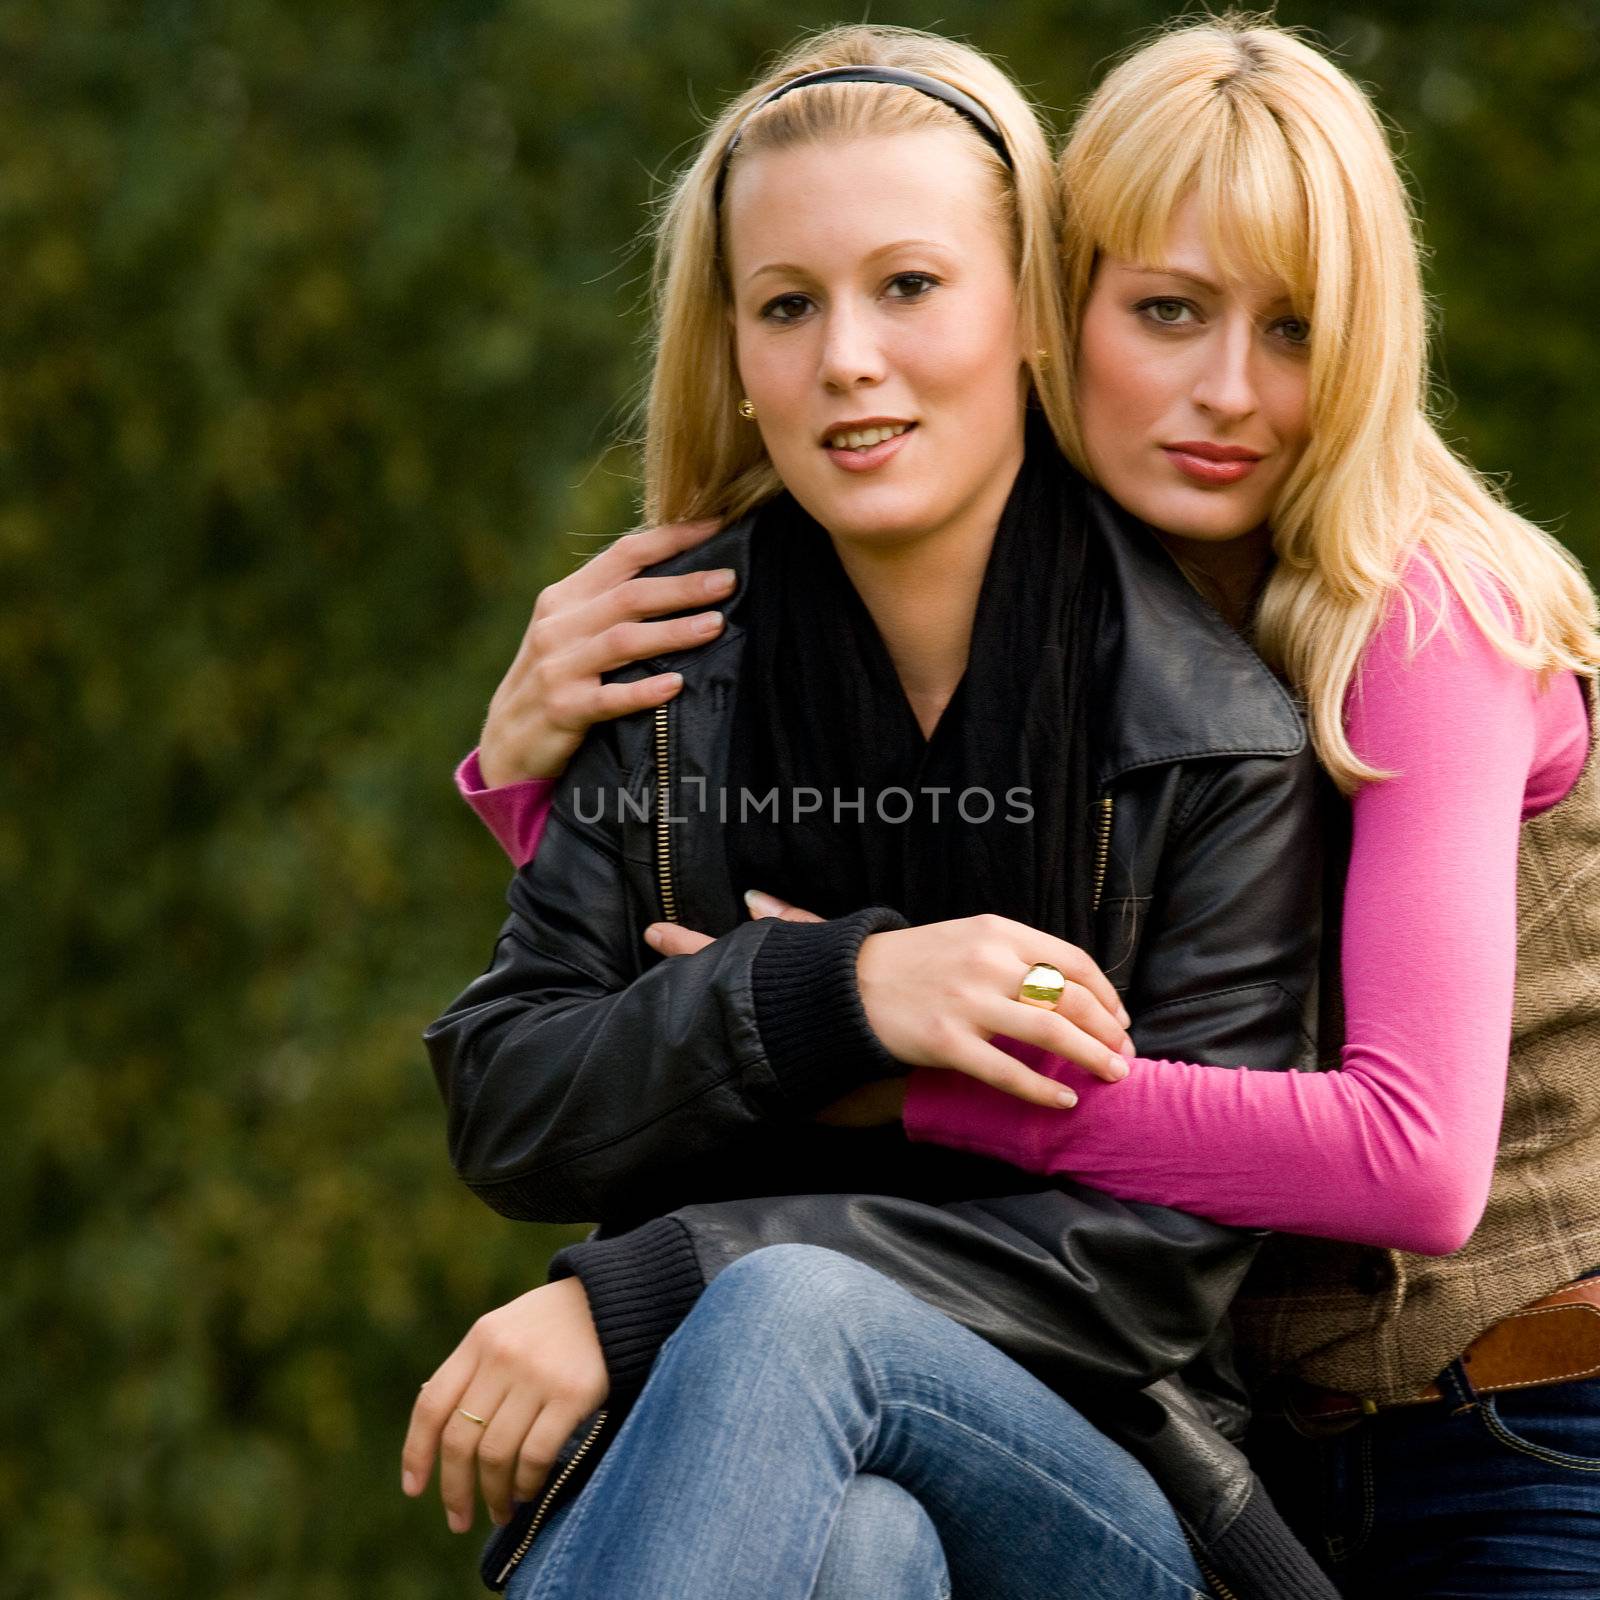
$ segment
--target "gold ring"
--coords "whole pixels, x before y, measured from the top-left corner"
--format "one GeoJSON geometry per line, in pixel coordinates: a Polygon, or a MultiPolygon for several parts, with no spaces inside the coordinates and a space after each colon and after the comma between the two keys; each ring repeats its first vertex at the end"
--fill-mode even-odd
{"type": "Polygon", "coordinates": [[[487,1420],[463,1408],[457,1408],[458,1413],[470,1421],[482,1427],[487,1427],[487,1420]]]}
{"type": "Polygon", "coordinates": [[[1063,973],[1053,965],[1041,963],[1030,966],[1023,978],[1016,998],[1022,1002],[1048,1009],[1054,1009],[1063,995],[1067,981],[1063,973]]]}

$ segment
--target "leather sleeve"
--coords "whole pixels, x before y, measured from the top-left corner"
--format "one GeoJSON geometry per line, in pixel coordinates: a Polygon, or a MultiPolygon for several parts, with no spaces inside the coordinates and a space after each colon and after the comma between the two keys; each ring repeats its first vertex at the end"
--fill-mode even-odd
{"type": "Polygon", "coordinates": [[[688,1229],[709,1275],[750,1249],[792,1240],[826,1246],[873,1267],[998,1347],[1061,1394],[1085,1393],[1099,1386],[1136,1389],[1185,1367],[1211,1340],[1252,1258],[1256,1242],[1248,1235],[1165,1208],[1121,1202],[1069,1182],[1048,1189],[930,1205],[886,1195],[836,1194],[776,1197],[686,1208],[675,1215],[688,1229]]]}
{"type": "Polygon", "coordinates": [[[855,953],[867,933],[904,924],[892,911],[871,909],[816,925],[744,922],[693,956],[661,960],[638,937],[656,909],[630,903],[620,812],[608,808],[598,823],[584,821],[574,796],[625,791],[627,779],[610,728],[593,733],[571,767],[539,853],[511,882],[508,916],[487,969],[423,1035],[447,1108],[450,1152],[459,1175],[493,1208],[514,1219],[569,1222],[658,1210],[684,1173],[773,1120],[802,1119],[868,1078],[902,1072],[865,1025],[855,981],[855,953]],[[788,963],[807,980],[806,1049],[762,1034],[778,1025],[757,1015],[752,995],[752,963],[776,926],[788,942],[788,963]]]}
{"type": "Polygon", "coordinates": [[[1322,844],[1317,766],[1309,744],[1297,756],[1238,760],[1201,768],[1187,781],[1172,823],[1131,980],[1124,992],[1139,1053],[1150,1059],[1225,1061],[1270,1071],[1311,1064],[1315,1054],[1310,1019],[1321,939],[1322,844]]]}
{"type": "Polygon", "coordinates": [[[578,1276],[584,1283],[615,1386],[630,1395],[642,1385],[658,1348],[692,1308],[700,1289],[733,1260],[770,1244],[802,1242],[833,1249],[874,1268],[995,1345],[1058,1392],[1071,1396],[1137,1389],[1184,1368],[1210,1343],[1254,1255],[1255,1237],[1164,1208],[1125,1203],[1069,1183],[1032,1192],[933,1204],[885,1194],[847,1193],[777,1195],[690,1206],[627,1233],[590,1239],[557,1254],[551,1277],[578,1276]]]}

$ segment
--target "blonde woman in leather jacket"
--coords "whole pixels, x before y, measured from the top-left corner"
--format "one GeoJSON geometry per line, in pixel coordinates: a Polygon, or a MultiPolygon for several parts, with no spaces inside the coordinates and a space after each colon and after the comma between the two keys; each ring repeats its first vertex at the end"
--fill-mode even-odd
{"type": "MultiPolygon", "coordinates": [[[[1122,1078],[1128,1011],[1174,1053],[1226,1039],[1241,1062],[1297,1059],[1315,956],[1317,862],[1311,762],[1294,704],[1244,644],[1193,591],[1149,532],[1066,468],[1041,422],[1055,411],[1053,270],[1038,129],[1002,78],[912,34],[850,29],[800,53],[717,124],[668,215],[650,465],[654,515],[726,520],[707,556],[732,570],[732,602],[710,648],[623,672],[593,709],[664,709],[595,726],[569,765],[536,861],[519,873],[493,964],[428,1032],[462,1176],[509,1216],[603,1222],[598,1236],[558,1257],[552,1283],[484,1320],[424,1388],[405,1455],[407,1488],[420,1493],[438,1448],[453,1527],[468,1522],[474,1475],[510,1536],[493,1544],[485,1575],[522,1593],[660,1593],[708,1593],[683,1575],[684,1544],[623,1489],[661,1449],[683,1448],[682,1399],[730,1321],[803,1279],[828,1304],[861,1306],[959,1355],[941,1370],[997,1387],[1032,1374],[1040,1431],[991,1491],[1019,1508],[1051,1436],[1072,1434],[1087,1452],[1057,1485],[1047,1547],[1025,1548],[1051,1518],[965,1527],[931,1482],[906,1492],[962,1591],[1021,1595],[1060,1581],[1049,1560],[1114,1521],[1119,1545],[1092,1561],[1099,1592],[1197,1594],[1216,1569],[1238,1593],[1325,1591],[1228,1441],[1244,1421],[1222,1321],[1256,1237],[1056,1183],[1019,1190],[1013,1170],[913,1146],[864,1106],[910,1066],[963,1073],[1041,1105],[1065,1104],[1060,1086],[990,1043],[997,1035],[1058,1054],[1067,1043],[1108,1081],[1122,1078]],[[864,827],[830,834],[799,810],[783,826],[723,827],[718,806],[760,779],[847,772],[870,750],[880,800],[895,774],[960,781],[960,820],[919,817],[901,834],[870,798],[864,827]],[[865,60],[964,84],[997,125],[991,140],[891,76],[769,93],[808,71],[865,60]],[[823,922],[749,921],[739,894],[758,861],[767,887],[809,898],[823,922]],[[1038,808],[1021,826],[966,814],[966,798],[1003,775],[1038,808]],[[661,916],[718,939],[685,959],[660,960],[643,937],[661,916]],[[1042,959],[1068,979],[1056,1008],[1022,1004],[1016,985],[1042,959]],[[733,307],[696,311],[717,258],[719,217],[733,307]],[[712,808],[673,820],[686,781],[712,808]]],[[[787,1515],[764,1493],[741,1507],[740,1582],[805,1595],[829,1576],[829,1530],[847,1524],[852,1488],[897,1469],[867,1448],[838,1477],[804,1482],[810,1515],[787,1515]]],[[[686,595],[678,563],[656,568],[626,602],[589,577],[600,610],[686,595]]],[[[747,1417],[720,1422],[744,1445],[772,1395],[730,1384],[747,1417]]],[[[702,1540],[688,1486],[671,1503],[702,1540]]],[[[907,1439],[911,1462],[940,1459],[932,1443],[907,1439]]],[[[893,1409],[898,1375],[870,1400],[893,1409]]]]}

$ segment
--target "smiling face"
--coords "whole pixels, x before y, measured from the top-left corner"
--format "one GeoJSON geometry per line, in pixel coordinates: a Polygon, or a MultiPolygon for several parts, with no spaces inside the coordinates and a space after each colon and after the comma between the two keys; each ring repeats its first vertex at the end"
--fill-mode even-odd
{"type": "Polygon", "coordinates": [[[734,164],[725,205],[725,240],[739,374],[773,465],[794,498],[837,539],[887,545],[968,528],[993,530],[1022,458],[1025,380],[1011,244],[997,214],[996,177],[964,132],[925,129],[755,151],[734,164]]]}
{"type": "Polygon", "coordinates": [[[1309,324],[1292,309],[1287,288],[1275,281],[1226,279],[1208,243],[1196,200],[1191,197],[1176,210],[1162,261],[1146,265],[1106,256],[1098,262],[1081,322],[1076,389],[1085,452],[1092,475],[1120,505],[1178,541],[1205,544],[1231,540],[1261,529],[1309,442],[1309,324]]]}

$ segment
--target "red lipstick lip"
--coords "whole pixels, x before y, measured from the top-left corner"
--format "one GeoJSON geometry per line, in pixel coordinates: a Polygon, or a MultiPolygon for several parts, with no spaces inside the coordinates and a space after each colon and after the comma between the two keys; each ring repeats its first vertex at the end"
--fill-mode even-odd
{"type": "Polygon", "coordinates": [[[1231,455],[1220,459],[1181,446],[1164,446],[1163,449],[1173,467],[1193,483],[1205,487],[1222,488],[1238,482],[1253,473],[1261,458],[1248,452],[1231,455]]]}
{"type": "Polygon", "coordinates": [[[864,431],[870,428],[883,427],[902,427],[909,431],[916,426],[915,422],[905,418],[885,416],[844,421],[830,425],[821,434],[819,442],[824,448],[828,448],[828,440],[838,434],[853,431],[864,431]]]}
{"type": "Polygon", "coordinates": [[[1181,441],[1162,447],[1171,452],[1175,452],[1215,462],[1259,461],[1264,453],[1237,446],[1226,446],[1203,441],[1181,441]]]}

